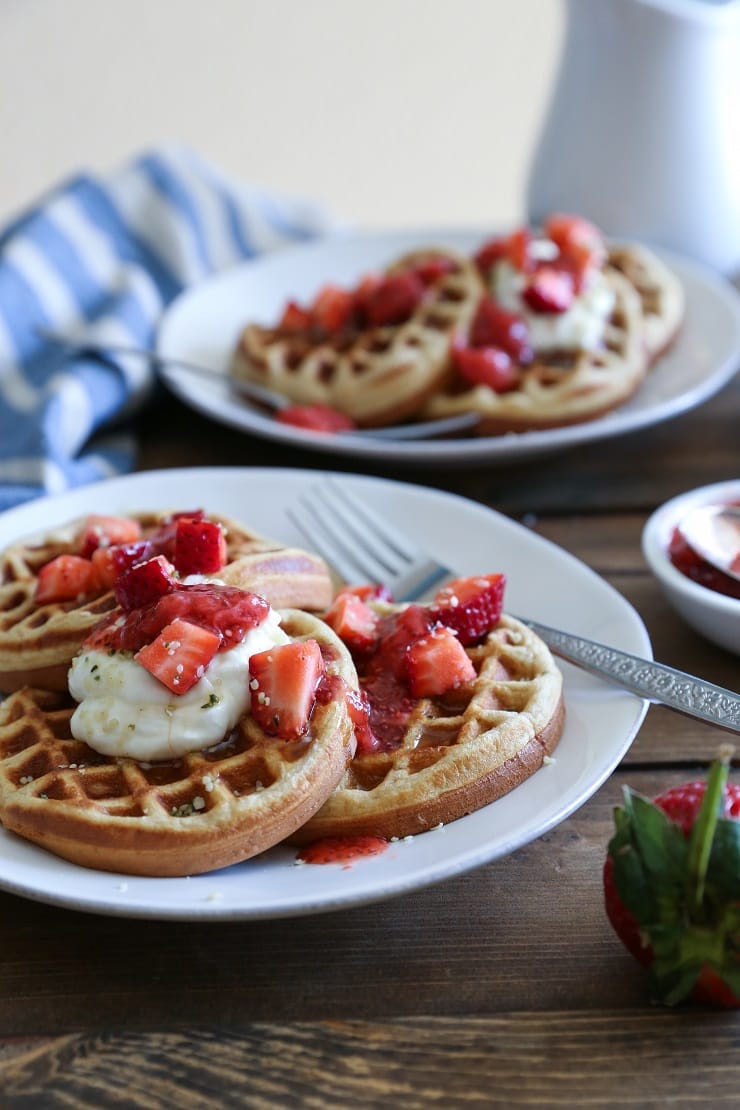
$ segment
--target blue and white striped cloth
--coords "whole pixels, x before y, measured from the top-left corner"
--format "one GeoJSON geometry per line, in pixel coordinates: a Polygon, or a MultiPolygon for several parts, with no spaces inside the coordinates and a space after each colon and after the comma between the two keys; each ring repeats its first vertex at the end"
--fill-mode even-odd
{"type": "Polygon", "coordinates": [[[44,341],[38,329],[77,333],[112,343],[151,347],[162,310],[181,290],[213,273],[282,244],[305,239],[328,230],[324,214],[311,204],[277,199],[267,193],[231,180],[192,152],[180,147],[168,147],[143,155],[106,180],[83,174],[61,185],[0,233],[0,510],[46,493],[53,493],[129,470],[134,465],[135,445],[131,434],[98,434],[100,429],[129,416],[144,404],[152,389],[151,371],[143,359],[127,358],[110,362],[67,355],[44,341]]]}

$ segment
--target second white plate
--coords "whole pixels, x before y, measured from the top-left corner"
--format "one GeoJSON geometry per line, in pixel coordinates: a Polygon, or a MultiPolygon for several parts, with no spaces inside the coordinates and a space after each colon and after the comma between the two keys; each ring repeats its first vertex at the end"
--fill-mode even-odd
{"type": "Polygon", "coordinates": [[[731,379],[740,366],[740,296],[726,281],[694,263],[665,252],[658,252],[682,280],[686,291],[687,315],[675,345],[656,365],[636,395],[620,409],[585,424],[505,436],[412,441],[381,440],[359,435],[326,436],[281,424],[232,393],[227,372],[240,330],[249,322],[273,324],[289,298],[305,304],[327,281],[350,287],[365,273],[379,268],[401,254],[422,245],[436,245],[471,253],[491,234],[434,230],[335,237],[268,255],[215,277],[176,298],[162,319],[158,340],[159,354],[214,369],[219,375],[208,382],[174,366],[162,372],[168,386],[188,405],[215,420],[263,438],[324,452],[418,464],[493,464],[520,460],[637,430],[673,418],[707,400],[731,379]]]}

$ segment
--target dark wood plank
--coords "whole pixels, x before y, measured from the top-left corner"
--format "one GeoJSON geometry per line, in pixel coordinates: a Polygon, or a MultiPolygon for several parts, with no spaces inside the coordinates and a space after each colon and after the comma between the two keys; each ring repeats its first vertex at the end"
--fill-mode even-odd
{"type": "Polygon", "coordinates": [[[636,1011],[520,1013],[450,1019],[417,1017],[379,1022],[349,1021],[251,1024],[241,1031],[225,1032],[213,1027],[182,1034],[159,1032],[105,1036],[92,1034],[14,1043],[0,1055],[0,1083],[6,1110],[31,1106],[88,1108],[98,1110],[125,1105],[151,1108],[288,1107],[426,1108],[430,1105],[512,1107],[681,1107],[712,1108],[736,1106],[740,1075],[736,1022],[733,1015],[636,1011]]]}

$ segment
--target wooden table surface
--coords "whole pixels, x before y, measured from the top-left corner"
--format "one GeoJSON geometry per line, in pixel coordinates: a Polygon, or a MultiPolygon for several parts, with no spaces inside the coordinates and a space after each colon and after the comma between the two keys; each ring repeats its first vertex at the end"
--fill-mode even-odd
{"type": "MultiPolygon", "coordinates": [[[[629,753],[608,782],[571,818],[534,843],[497,862],[394,900],[314,917],[258,922],[186,923],[99,917],[0,894],[0,1107],[254,1107],[599,1106],[736,1106],[740,1097],[740,1018],[734,1013],[654,1008],[647,999],[645,978],[612,934],[601,903],[601,869],[615,805],[626,782],[648,795],[704,770],[726,734],[653,706],[629,753]]],[[[648,513],[664,499],[692,487],[739,476],[740,378],[719,395],[692,413],[638,434],[588,445],[543,460],[493,468],[422,470],[364,466],[338,457],[291,451],[215,425],[163,395],[139,422],[141,469],[194,465],[264,465],[363,471],[453,490],[529,523],[605,577],[634,605],[646,623],[658,659],[737,690],[738,660],[693,634],[665,603],[640,554],[640,532],[648,513]]]]}

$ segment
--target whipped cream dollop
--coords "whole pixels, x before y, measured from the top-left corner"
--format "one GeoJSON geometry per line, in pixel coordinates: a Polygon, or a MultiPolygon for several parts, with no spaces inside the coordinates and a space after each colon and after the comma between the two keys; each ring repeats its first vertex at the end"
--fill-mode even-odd
{"type": "MultiPolygon", "coordinates": [[[[576,295],[570,307],[562,313],[548,313],[536,312],[529,308],[521,295],[527,283],[527,277],[505,260],[500,260],[491,267],[488,281],[491,294],[506,310],[518,316],[527,323],[530,344],[534,350],[596,350],[603,345],[605,326],[615,306],[615,293],[604,274],[596,268],[589,276],[585,288],[576,295]]],[[[544,262],[557,258],[558,247],[548,240],[538,240],[533,245],[533,254],[544,262]]]]}
{"type": "Polygon", "coordinates": [[[72,735],[104,755],[130,758],[142,762],[169,760],[190,752],[208,748],[222,741],[250,706],[249,662],[252,655],[288,641],[277,612],[271,608],[266,620],[258,626],[249,630],[238,645],[217,653],[199,680],[184,695],[175,695],[139,664],[130,652],[86,650],[73,660],[68,680],[70,694],[79,703],[71,719],[72,735]]]}

